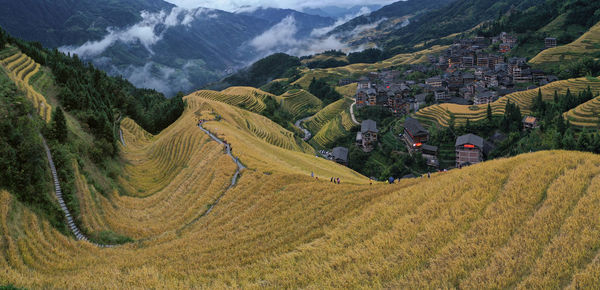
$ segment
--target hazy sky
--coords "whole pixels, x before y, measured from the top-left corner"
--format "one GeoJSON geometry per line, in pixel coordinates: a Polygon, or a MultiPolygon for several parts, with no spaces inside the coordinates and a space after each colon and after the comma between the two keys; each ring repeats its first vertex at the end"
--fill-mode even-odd
{"type": "Polygon", "coordinates": [[[261,0],[166,0],[166,1],[185,8],[205,7],[219,9],[229,11],[234,11],[243,6],[251,6],[256,7],[258,6],[283,8],[300,9],[304,7],[314,7],[333,6],[348,7],[358,5],[388,4],[391,3],[396,2],[396,0],[279,0],[275,1],[261,0]]]}

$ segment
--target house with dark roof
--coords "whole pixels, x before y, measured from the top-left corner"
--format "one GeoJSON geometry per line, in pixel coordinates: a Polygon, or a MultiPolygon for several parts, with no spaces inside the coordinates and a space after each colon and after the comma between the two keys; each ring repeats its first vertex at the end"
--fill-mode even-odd
{"type": "Polygon", "coordinates": [[[336,162],[343,165],[347,165],[348,163],[348,159],[349,149],[344,147],[336,147],[332,149],[333,160],[336,162]]]}
{"type": "Polygon", "coordinates": [[[403,137],[408,147],[413,150],[418,149],[425,143],[428,141],[429,133],[417,120],[407,116],[404,126],[404,132],[403,137]]]}
{"type": "Polygon", "coordinates": [[[376,143],[378,139],[378,131],[376,122],[372,120],[364,120],[361,124],[361,131],[357,135],[357,142],[360,134],[361,147],[364,152],[369,152],[373,150],[376,143]]]}
{"type": "Polygon", "coordinates": [[[456,156],[456,167],[466,166],[479,163],[483,161],[485,156],[492,150],[492,145],[486,142],[482,137],[472,134],[469,134],[458,137],[455,144],[456,156]]]}

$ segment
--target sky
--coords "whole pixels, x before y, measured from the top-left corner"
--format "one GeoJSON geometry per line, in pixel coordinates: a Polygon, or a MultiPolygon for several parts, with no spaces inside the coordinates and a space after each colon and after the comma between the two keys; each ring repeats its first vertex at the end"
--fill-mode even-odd
{"type": "Polygon", "coordinates": [[[218,9],[232,12],[243,6],[262,7],[289,8],[299,10],[306,7],[314,8],[328,6],[349,7],[359,5],[373,5],[378,4],[385,5],[398,1],[396,0],[316,0],[279,0],[275,1],[271,0],[165,0],[183,8],[191,8],[202,7],[218,9]]]}

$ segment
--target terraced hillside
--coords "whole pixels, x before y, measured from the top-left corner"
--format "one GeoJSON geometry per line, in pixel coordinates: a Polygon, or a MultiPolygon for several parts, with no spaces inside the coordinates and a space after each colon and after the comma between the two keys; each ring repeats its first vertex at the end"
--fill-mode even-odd
{"type": "Polygon", "coordinates": [[[598,128],[600,125],[600,97],[597,97],[565,113],[565,117],[570,123],[572,125],[583,128],[598,128]]]}
{"type": "Polygon", "coordinates": [[[274,97],[276,96],[272,94],[252,87],[230,87],[220,92],[230,95],[247,96],[251,96],[261,100],[263,100],[268,97],[274,97]]]}
{"type": "Polygon", "coordinates": [[[342,112],[336,116],[324,125],[314,136],[310,141],[312,145],[318,148],[332,148],[336,141],[340,138],[347,136],[350,134],[351,129],[358,126],[352,122],[350,114],[348,110],[342,112]]]}
{"type": "Polygon", "coordinates": [[[235,187],[226,190],[236,165],[222,153],[222,147],[196,127],[196,118],[215,111],[225,116],[239,111],[225,104],[191,95],[187,97],[189,107],[178,121],[158,136],[150,136],[128,119],[122,126],[127,146],[123,148],[123,157],[127,162],[127,173],[121,182],[124,187],[135,189],[140,185],[154,185],[147,197],[114,193],[108,198],[81,188],[82,215],[88,227],[113,230],[136,238],[136,242],[106,250],[63,236],[6,192],[0,192],[0,266],[0,281],[27,288],[95,288],[99,286],[111,288],[137,287],[150,288],[232,287],[313,288],[342,287],[391,288],[482,288],[491,287],[556,288],[560,287],[593,288],[600,283],[600,254],[598,248],[600,221],[596,214],[600,207],[600,155],[571,152],[542,152],[488,162],[451,172],[434,174],[431,179],[413,179],[393,185],[367,185],[365,179],[336,164],[310,155],[278,148],[251,136],[229,118],[205,123],[205,127],[231,142],[234,154],[248,167],[235,187]],[[223,197],[209,214],[204,215],[208,204],[225,191],[223,197]],[[342,185],[333,185],[327,179],[331,175],[342,176],[342,185]],[[164,171],[172,177],[166,183],[155,173],[164,171]],[[309,177],[309,170],[314,170],[320,181],[309,177]]]}
{"type": "Polygon", "coordinates": [[[597,55],[600,51],[600,23],[598,23],[587,32],[573,42],[571,43],[542,51],[537,56],[530,60],[530,63],[534,65],[544,65],[574,60],[581,57],[597,55]]]}
{"type": "MultiPolygon", "coordinates": [[[[227,106],[227,110],[218,111],[220,113],[202,114],[198,114],[198,119],[211,120],[217,118],[217,114],[221,118],[225,119],[234,123],[237,128],[243,130],[254,138],[258,138],[270,144],[290,150],[311,153],[314,151],[309,145],[300,139],[295,137],[293,133],[287,130],[263,116],[239,108],[227,106]]],[[[225,104],[224,100],[229,101],[225,94],[208,91],[199,91],[187,97],[196,96],[204,100],[215,100],[220,103],[225,104]]]]}
{"type": "Polygon", "coordinates": [[[327,106],[321,110],[316,114],[304,123],[305,127],[312,132],[317,132],[330,121],[334,118],[339,115],[343,112],[349,110],[350,105],[353,103],[352,99],[347,98],[343,98],[327,106]]]}
{"type": "Polygon", "coordinates": [[[197,91],[195,94],[200,97],[212,100],[220,101],[225,103],[243,108],[253,112],[260,113],[267,107],[263,101],[266,94],[260,94],[253,91],[247,90],[243,88],[237,87],[233,87],[235,88],[230,88],[221,92],[206,90],[197,91]]]}
{"type": "Polygon", "coordinates": [[[427,55],[439,53],[449,47],[445,46],[434,46],[430,48],[413,53],[399,54],[386,60],[372,64],[366,64],[362,63],[349,65],[335,68],[321,69],[305,69],[301,78],[292,83],[297,84],[307,90],[313,78],[319,79],[323,79],[337,82],[337,80],[345,78],[353,78],[357,79],[361,76],[373,71],[375,71],[400,65],[415,64],[426,62],[428,61],[427,55]]]}
{"type": "Polygon", "coordinates": [[[11,47],[2,52],[0,55],[0,64],[12,81],[14,81],[18,88],[26,92],[26,97],[31,101],[41,118],[47,122],[49,122],[51,118],[52,109],[43,95],[39,93],[31,86],[29,82],[32,76],[36,74],[40,70],[41,66],[28,56],[22,53],[17,48],[11,47]]]}
{"type": "Polygon", "coordinates": [[[295,89],[289,91],[282,95],[277,97],[277,99],[280,103],[282,108],[289,113],[296,119],[303,117],[309,116],[315,114],[322,108],[323,102],[319,99],[310,93],[304,90],[300,89],[301,90],[295,89]]]}
{"type": "MultiPolygon", "coordinates": [[[[457,124],[465,124],[467,119],[474,121],[480,120],[485,118],[487,113],[487,105],[472,106],[452,104],[440,104],[424,108],[415,113],[415,117],[426,124],[438,124],[444,126],[448,126],[451,114],[453,114],[457,124]]],[[[546,101],[552,99],[556,90],[560,94],[564,94],[568,88],[575,94],[590,87],[593,93],[600,91],[600,79],[596,78],[578,78],[567,80],[554,82],[542,87],[541,88],[543,97],[546,101]]],[[[534,100],[538,93],[538,89],[534,89],[510,94],[501,98],[491,104],[492,110],[494,115],[502,115],[506,106],[507,101],[518,104],[522,112],[526,113],[530,112],[534,100]]]]}
{"type": "Polygon", "coordinates": [[[337,139],[344,136],[347,136],[351,129],[356,126],[352,121],[349,112],[350,106],[353,102],[353,100],[349,98],[344,98],[333,103],[324,108],[304,123],[306,128],[313,133],[313,137],[310,142],[312,145],[318,148],[330,148],[337,139]]]}

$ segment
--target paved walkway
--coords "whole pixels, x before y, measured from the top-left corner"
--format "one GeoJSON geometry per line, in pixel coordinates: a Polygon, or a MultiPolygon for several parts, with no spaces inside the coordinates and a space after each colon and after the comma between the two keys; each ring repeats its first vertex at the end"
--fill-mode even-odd
{"type": "Polygon", "coordinates": [[[355,123],[356,125],[360,125],[360,124],[357,120],[354,113],[354,108],[356,104],[356,100],[351,104],[350,109],[351,118],[354,124],[355,123]]]}
{"type": "Polygon", "coordinates": [[[55,193],[58,200],[60,206],[66,218],[68,226],[71,231],[75,236],[77,240],[89,242],[96,246],[106,248],[110,247],[114,247],[114,245],[104,245],[91,242],[80,230],[75,223],[73,218],[63,199],[62,191],[57,174],[56,168],[52,158],[51,152],[44,137],[40,134],[44,146],[51,171],[54,182],[55,189],[55,193]]]}
{"type": "Polygon", "coordinates": [[[123,133],[121,129],[119,129],[120,139],[121,142],[123,146],[126,146],[123,136],[123,133]]]}
{"type": "Polygon", "coordinates": [[[236,172],[235,172],[230,185],[215,201],[208,209],[208,210],[195,220],[192,223],[196,221],[199,218],[205,216],[211,212],[225,194],[230,189],[236,185],[242,170],[247,168],[239,161],[239,159],[232,154],[231,145],[226,143],[222,140],[217,137],[208,130],[203,127],[202,124],[199,124],[198,127],[215,141],[220,144],[225,146],[226,150],[226,154],[232,159],[237,166],[236,172]]]}

